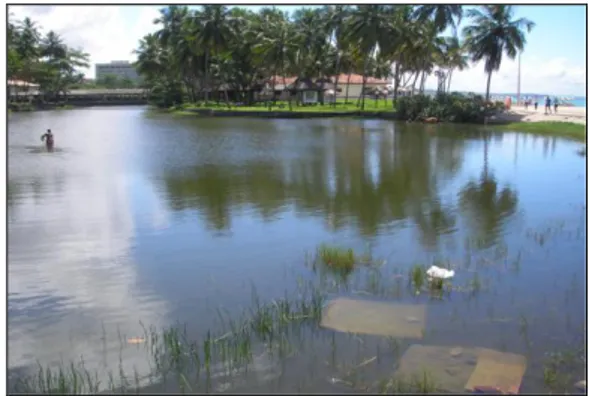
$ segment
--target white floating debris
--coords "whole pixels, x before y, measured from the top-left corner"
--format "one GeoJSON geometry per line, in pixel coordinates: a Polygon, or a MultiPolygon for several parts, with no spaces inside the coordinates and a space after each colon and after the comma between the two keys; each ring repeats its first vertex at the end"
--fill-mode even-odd
{"type": "Polygon", "coordinates": [[[426,273],[430,278],[434,278],[447,279],[454,277],[455,273],[453,270],[449,270],[444,268],[442,268],[432,265],[426,272],[426,273]]]}

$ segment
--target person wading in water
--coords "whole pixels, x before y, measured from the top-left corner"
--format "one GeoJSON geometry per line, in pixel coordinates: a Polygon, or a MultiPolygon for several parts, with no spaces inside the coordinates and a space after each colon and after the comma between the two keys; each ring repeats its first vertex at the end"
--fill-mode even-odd
{"type": "Polygon", "coordinates": [[[44,134],[41,136],[41,140],[44,141],[45,141],[46,146],[48,149],[52,149],[54,145],[54,136],[51,131],[52,130],[48,129],[46,134],[44,134]]]}

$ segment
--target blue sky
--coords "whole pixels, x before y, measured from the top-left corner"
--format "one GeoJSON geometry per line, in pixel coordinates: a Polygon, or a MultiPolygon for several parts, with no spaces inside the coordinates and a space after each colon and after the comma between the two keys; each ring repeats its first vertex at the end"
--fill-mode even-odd
{"type": "MultiPolygon", "coordinates": [[[[537,23],[534,29],[527,37],[527,45],[522,56],[522,92],[547,93],[562,95],[586,95],[586,9],[585,5],[571,6],[527,5],[515,7],[515,17],[527,17],[537,23]]],[[[151,23],[158,14],[158,6],[14,6],[9,9],[18,17],[29,16],[38,22],[45,30],[52,29],[62,34],[66,42],[74,46],[80,46],[90,53],[92,63],[123,59],[133,60],[132,51],[141,37],[158,28],[151,23]]],[[[452,89],[465,91],[484,92],[486,79],[482,64],[472,66],[466,71],[453,74],[452,89]]],[[[492,92],[516,92],[517,62],[505,58],[499,72],[492,76],[492,92]]],[[[431,77],[427,81],[427,88],[436,88],[436,79],[431,77]]],[[[291,12],[301,6],[278,6],[277,8],[291,12]]],[[[94,77],[94,66],[85,73],[90,77],[94,77]]],[[[470,21],[466,20],[460,25],[460,29],[470,21]]],[[[255,10],[264,6],[248,6],[255,10]]]]}

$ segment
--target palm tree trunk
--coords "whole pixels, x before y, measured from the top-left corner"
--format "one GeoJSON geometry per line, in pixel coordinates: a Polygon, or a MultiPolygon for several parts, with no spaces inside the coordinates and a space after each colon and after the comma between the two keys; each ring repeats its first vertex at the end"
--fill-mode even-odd
{"type": "Polygon", "coordinates": [[[208,103],[209,97],[209,93],[208,91],[209,87],[209,83],[208,79],[209,75],[209,67],[210,69],[209,62],[209,50],[207,47],[205,54],[205,76],[204,80],[205,96],[205,105],[209,104],[208,103]]]}
{"type": "Polygon", "coordinates": [[[227,84],[224,84],[224,93],[226,104],[229,110],[231,108],[229,100],[228,92],[227,88],[227,84]]]}
{"type": "Polygon", "coordinates": [[[336,107],[338,90],[339,80],[339,71],[338,69],[338,73],[336,76],[334,87],[334,95],[333,102],[332,104],[334,108],[336,107]]]}
{"type": "Polygon", "coordinates": [[[291,95],[287,88],[285,73],[284,69],[282,72],[283,76],[283,81],[284,89],[283,87],[284,92],[288,92],[288,100],[289,110],[291,111],[293,110],[292,107],[291,95]]]}
{"type": "MultiPolygon", "coordinates": [[[[371,57],[372,56],[367,56],[364,62],[363,71],[363,79],[362,83],[360,100],[361,104],[361,110],[364,110],[365,101],[365,97],[364,93],[366,84],[367,74],[367,69],[369,61],[371,57]]],[[[374,50],[369,52],[371,53],[369,54],[373,54],[374,50]]]]}
{"type": "Polygon", "coordinates": [[[424,94],[425,84],[426,74],[426,70],[423,70],[422,73],[420,84],[420,93],[423,94],[424,94]]]}
{"type": "Polygon", "coordinates": [[[415,92],[415,86],[420,75],[420,71],[416,72],[416,75],[412,84],[412,86],[411,95],[413,96],[415,92]]]}
{"type": "Polygon", "coordinates": [[[275,100],[275,95],[276,79],[277,73],[276,75],[276,70],[275,68],[274,73],[272,79],[272,99],[270,102],[269,110],[271,109],[274,104],[275,100]]]}
{"type": "Polygon", "coordinates": [[[336,103],[338,88],[340,72],[340,66],[341,68],[340,61],[340,54],[338,51],[337,63],[336,72],[336,76],[334,86],[334,99],[332,105],[335,109],[336,106],[336,103]]]}
{"type": "Polygon", "coordinates": [[[352,73],[348,73],[347,84],[345,96],[345,104],[348,104],[349,94],[349,88],[350,84],[351,76],[352,73]]]}
{"type": "Polygon", "coordinates": [[[453,71],[452,67],[450,70],[449,68],[448,78],[447,93],[450,93],[451,80],[453,71]]]}
{"type": "Polygon", "coordinates": [[[394,73],[394,85],[393,89],[394,89],[393,95],[392,106],[396,102],[398,94],[399,80],[400,78],[399,74],[400,68],[399,62],[396,62],[394,73]]]}
{"type": "Polygon", "coordinates": [[[486,105],[489,100],[490,91],[490,87],[491,81],[492,72],[491,70],[488,74],[488,77],[486,91],[486,105]]]}

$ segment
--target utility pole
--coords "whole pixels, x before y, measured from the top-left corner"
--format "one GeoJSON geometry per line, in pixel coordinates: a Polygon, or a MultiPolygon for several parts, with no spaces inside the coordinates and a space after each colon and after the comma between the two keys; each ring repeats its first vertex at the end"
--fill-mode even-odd
{"type": "Polygon", "coordinates": [[[520,105],[521,101],[520,99],[521,89],[521,52],[519,52],[518,57],[518,68],[517,87],[517,105],[520,105]]]}

